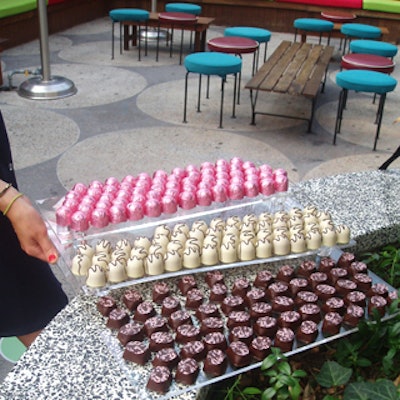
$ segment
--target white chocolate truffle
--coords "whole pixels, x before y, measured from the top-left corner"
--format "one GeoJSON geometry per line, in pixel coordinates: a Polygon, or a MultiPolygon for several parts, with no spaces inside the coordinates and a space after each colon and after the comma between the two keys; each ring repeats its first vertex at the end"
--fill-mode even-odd
{"type": "Polygon", "coordinates": [[[171,229],[166,225],[164,224],[156,227],[154,231],[154,236],[160,235],[164,235],[168,237],[169,238],[171,233],[171,229]]]}
{"type": "Polygon", "coordinates": [[[157,243],[151,245],[148,251],[148,256],[155,254],[160,254],[158,255],[164,256],[165,252],[163,246],[157,243]]]}
{"type": "Polygon", "coordinates": [[[235,225],[226,225],[223,230],[223,235],[232,234],[236,235],[234,236],[239,236],[241,230],[235,225]]]}
{"type": "Polygon", "coordinates": [[[188,237],[188,235],[187,234],[183,232],[177,231],[178,232],[174,232],[171,234],[170,241],[178,241],[183,245],[184,245],[188,237]]]}
{"type": "Polygon", "coordinates": [[[96,253],[111,253],[112,249],[111,243],[107,240],[103,239],[99,241],[98,241],[95,248],[96,253]]]}
{"type": "Polygon", "coordinates": [[[232,263],[238,261],[237,248],[237,243],[233,236],[231,240],[227,240],[222,243],[220,250],[220,261],[223,263],[232,263]]]}
{"type": "Polygon", "coordinates": [[[154,236],[150,246],[149,251],[150,253],[150,248],[155,245],[158,245],[162,247],[163,251],[163,253],[165,253],[167,246],[170,240],[168,236],[162,234],[158,234],[154,236]]]}
{"type": "Polygon", "coordinates": [[[318,223],[314,222],[311,222],[304,224],[304,229],[306,233],[312,230],[316,230],[320,231],[320,227],[318,223]]]}
{"type": "Polygon", "coordinates": [[[92,265],[89,269],[88,272],[88,276],[86,280],[86,284],[87,286],[95,288],[102,287],[106,284],[106,275],[104,271],[100,266],[96,265],[92,265]]]}
{"type": "Polygon", "coordinates": [[[88,256],[80,254],[77,254],[73,257],[71,265],[71,273],[77,276],[87,276],[89,268],[91,267],[92,263],[91,259],[88,256]]]}
{"type": "Polygon", "coordinates": [[[304,225],[309,225],[311,223],[318,224],[319,222],[316,216],[312,214],[305,214],[303,217],[303,221],[304,225]]]}
{"type": "Polygon", "coordinates": [[[267,230],[271,230],[272,232],[272,221],[265,220],[261,220],[257,223],[256,230],[256,231],[267,230]]]}
{"type": "Polygon", "coordinates": [[[216,217],[211,220],[209,224],[209,228],[214,229],[223,229],[225,225],[225,221],[221,218],[220,217],[216,217]]]}
{"type": "Polygon", "coordinates": [[[256,257],[259,258],[268,258],[272,256],[273,252],[273,247],[272,243],[271,236],[265,236],[261,238],[258,238],[258,240],[256,244],[256,257]]]}
{"type": "Polygon", "coordinates": [[[288,255],[290,252],[290,241],[286,235],[279,235],[274,237],[272,244],[273,242],[273,253],[278,256],[288,255]]]}
{"type": "Polygon", "coordinates": [[[258,219],[256,215],[252,213],[250,214],[246,214],[242,219],[242,224],[246,225],[247,224],[251,224],[255,227],[258,222],[258,219]]]}
{"type": "Polygon", "coordinates": [[[203,248],[206,246],[212,246],[219,247],[220,245],[220,240],[216,235],[212,234],[207,234],[204,239],[203,244],[203,248]]]}
{"type": "Polygon", "coordinates": [[[240,217],[238,216],[232,216],[227,218],[225,226],[226,225],[235,225],[236,227],[240,229],[242,224],[242,221],[240,217]]]}
{"type": "Polygon", "coordinates": [[[186,247],[183,253],[183,267],[191,269],[196,268],[200,266],[201,264],[201,259],[200,248],[197,246],[188,246],[190,247],[186,247]]]}
{"type": "Polygon", "coordinates": [[[350,241],[350,229],[347,225],[341,224],[336,227],[337,239],[337,243],[340,244],[348,244],[350,241]]]}
{"type": "Polygon", "coordinates": [[[256,237],[257,241],[262,240],[263,240],[267,239],[271,241],[273,236],[272,231],[268,229],[263,229],[258,231],[256,237]]]}
{"type": "Polygon", "coordinates": [[[92,258],[92,265],[97,265],[101,267],[105,272],[109,263],[111,259],[109,254],[107,253],[96,253],[92,258]]]}
{"type": "Polygon", "coordinates": [[[285,210],[281,210],[274,213],[273,220],[276,219],[282,219],[287,222],[289,218],[289,215],[285,210]]]}
{"type": "Polygon", "coordinates": [[[144,276],[145,272],[145,258],[139,258],[135,256],[131,256],[133,257],[130,257],[127,263],[126,269],[127,275],[130,278],[140,278],[144,276]]]}
{"type": "Polygon", "coordinates": [[[213,228],[209,228],[206,233],[206,236],[212,236],[216,237],[219,243],[221,243],[223,236],[223,230],[218,228],[217,229],[213,228]]]}
{"type": "Polygon", "coordinates": [[[250,239],[246,240],[245,240],[240,239],[238,249],[238,258],[242,261],[250,261],[255,259],[256,257],[256,247],[254,241],[250,239]]]}
{"type": "Polygon", "coordinates": [[[256,233],[256,224],[251,223],[253,222],[247,222],[249,223],[244,223],[242,224],[240,232],[242,233],[244,232],[248,232],[254,234],[256,233]]]}
{"type": "Polygon", "coordinates": [[[239,241],[242,242],[250,242],[255,245],[257,239],[255,234],[254,231],[241,231],[240,235],[239,236],[239,241]]]}
{"type": "Polygon", "coordinates": [[[196,229],[192,229],[190,230],[188,235],[188,239],[194,238],[198,240],[201,243],[203,243],[205,235],[203,231],[201,229],[197,228],[196,229]]]}
{"type": "Polygon", "coordinates": [[[192,226],[192,230],[195,229],[200,229],[204,234],[205,235],[207,231],[208,227],[207,223],[203,220],[200,220],[193,222],[192,226]]]}
{"type": "Polygon", "coordinates": [[[190,229],[188,225],[184,223],[177,223],[173,228],[173,233],[177,232],[181,232],[185,234],[187,236],[190,230],[190,229]]]}
{"type": "Polygon", "coordinates": [[[325,211],[318,211],[316,214],[317,217],[319,221],[330,220],[331,220],[331,216],[329,212],[325,211]]]}
{"type": "Polygon", "coordinates": [[[285,236],[289,237],[289,231],[287,227],[277,227],[273,229],[273,235],[274,237],[279,236],[285,236]]]}
{"type": "Polygon", "coordinates": [[[336,230],[335,226],[332,220],[320,220],[319,223],[320,231],[322,231],[326,228],[330,230],[336,230]]]}
{"type": "Polygon", "coordinates": [[[91,259],[95,253],[95,249],[93,247],[86,243],[83,243],[77,246],[77,253],[80,254],[85,255],[91,259]]]}
{"type": "Polygon", "coordinates": [[[293,215],[289,218],[288,223],[289,228],[290,228],[297,225],[303,225],[303,218],[296,215],[293,215]]]}
{"type": "Polygon", "coordinates": [[[304,207],[303,212],[304,215],[309,214],[316,216],[318,211],[317,207],[314,205],[306,205],[308,206],[304,207]]]}
{"type": "Polygon", "coordinates": [[[306,245],[308,250],[316,250],[320,248],[322,244],[322,236],[319,230],[317,229],[312,229],[307,232],[305,237],[306,239],[306,245]]]}
{"type": "Polygon", "coordinates": [[[125,265],[130,255],[130,253],[127,253],[123,250],[121,249],[117,249],[113,251],[111,255],[111,261],[113,261],[117,260],[121,262],[125,265]]]}
{"type": "Polygon", "coordinates": [[[219,248],[217,244],[206,244],[205,246],[203,242],[203,247],[201,255],[201,264],[209,266],[213,265],[217,265],[219,261],[219,248]]]}
{"type": "Polygon", "coordinates": [[[303,215],[303,211],[300,208],[296,207],[292,207],[288,212],[289,217],[296,217],[302,219],[303,215]]]}
{"type": "Polygon", "coordinates": [[[130,258],[135,257],[136,257],[139,259],[144,259],[146,258],[148,254],[148,250],[147,250],[143,247],[138,246],[131,249],[130,258]]]}
{"type": "Polygon", "coordinates": [[[186,242],[185,243],[185,250],[188,248],[196,247],[200,253],[203,244],[199,239],[195,238],[188,238],[186,242]]]}
{"type": "Polygon", "coordinates": [[[290,226],[289,233],[289,237],[290,237],[296,234],[303,234],[305,237],[306,232],[302,225],[300,223],[299,225],[295,225],[291,227],[290,226]]]}
{"type": "Polygon", "coordinates": [[[125,281],[127,278],[127,276],[124,263],[121,262],[117,260],[113,261],[108,264],[108,281],[112,283],[117,283],[125,281]]]}
{"type": "Polygon", "coordinates": [[[169,252],[168,250],[164,257],[164,265],[165,271],[172,272],[174,272],[182,269],[183,263],[183,259],[181,251],[171,250],[169,252]]]}
{"type": "Polygon", "coordinates": [[[287,220],[281,217],[275,217],[273,220],[272,225],[273,229],[280,228],[287,228],[288,224],[287,225],[287,220]]]}
{"type": "Polygon", "coordinates": [[[150,253],[145,260],[145,270],[146,274],[151,275],[153,276],[162,274],[164,271],[164,264],[163,255],[159,253],[150,253]]]}
{"type": "Polygon", "coordinates": [[[147,252],[151,244],[151,240],[147,237],[143,236],[140,236],[136,238],[133,243],[133,247],[143,247],[147,252]]]}
{"type": "Polygon", "coordinates": [[[182,256],[184,249],[184,244],[177,240],[173,240],[169,242],[167,246],[166,253],[174,251],[179,252],[182,256]]]}
{"type": "Polygon", "coordinates": [[[336,230],[334,229],[325,228],[321,231],[322,237],[322,245],[326,246],[331,247],[336,245],[337,239],[336,230]]]}
{"type": "Polygon", "coordinates": [[[290,242],[291,252],[294,253],[301,253],[305,252],[307,248],[306,244],[306,240],[304,234],[302,233],[296,233],[290,237],[290,242]]]}
{"type": "Polygon", "coordinates": [[[126,254],[130,254],[131,250],[132,250],[132,246],[131,245],[127,239],[121,239],[116,243],[115,248],[117,250],[123,250],[126,254]]]}
{"type": "Polygon", "coordinates": [[[272,223],[273,219],[273,215],[271,213],[267,212],[263,212],[258,215],[258,221],[266,221],[272,223]]]}

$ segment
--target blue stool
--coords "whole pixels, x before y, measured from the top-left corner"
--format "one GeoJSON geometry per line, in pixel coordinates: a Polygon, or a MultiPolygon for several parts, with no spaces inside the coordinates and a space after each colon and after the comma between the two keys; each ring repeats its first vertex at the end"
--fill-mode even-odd
{"type": "MultiPolygon", "coordinates": [[[[112,21],[112,59],[114,59],[114,26],[116,22],[119,22],[120,30],[120,54],[122,54],[122,23],[132,21],[138,23],[138,27],[136,31],[136,37],[138,45],[139,61],[141,60],[141,44],[140,23],[143,22],[146,27],[147,32],[147,22],[149,18],[150,13],[147,11],[142,9],[128,8],[122,8],[120,9],[115,9],[110,11],[109,15],[112,21]]],[[[145,55],[147,55],[147,36],[146,34],[145,45],[145,55]]]]}
{"type": "Polygon", "coordinates": [[[396,55],[398,51],[398,47],[390,43],[377,40],[361,39],[363,40],[354,40],[350,42],[350,51],[354,53],[371,54],[386,57],[393,59],[396,55]]]}
{"type": "MultiPolygon", "coordinates": [[[[295,29],[295,33],[294,42],[297,38],[297,34],[299,30],[305,32],[315,32],[319,33],[319,44],[321,44],[322,36],[326,32],[328,36],[327,43],[329,46],[330,42],[331,33],[334,27],[334,23],[325,19],[311,18],[299,18],[295,20],[293,25],[295,29]]],[[[302,42],[306,40],[302,38],[302,42]]]]}
{"type": "MultiPolygon", "coordinates": [[[[221,77],[221,92],[220,115],[220,121],[219,128],[222,128],[223,114],[224,90],[224,86],[227,75],[235,75],[234,88],[233,105],[232,118],[235,118],[236,88],[237,90],[237,76],[241,71],[242,63],[241,59],[233,55],[217,52],[199,52],[186,56],[184,63],[187,71],[185,78],[184,111],[183,122],[186,124],[188,84],[188,78],[190,73],[195,73],[199,74],[198,102],[197,107],[197,112],[200,112],[201,82],[202,75],[206,75],[208,80],[212,74],[221,77]]],[[[207,85],[207,98],[209,98],[208,89],[209,85],[207,85]]]]}
{"type": "Polygon", "coordinates": [[[343,111],[346,105],[348,93],[349,90],[353,90],[357,92],[365,92],[379,94],[380,98],[375,122],[377,127],[373,149],[375,152],[380,131],[386,97],[386,93],[393,91],[397,85],[397,81],[392,77],[385,73],[366,70],[358,70],[354,69],[340,72],[336,75],[336,84],[342,88],[340,93],[333,142],[333,144],[336,144],[336,137],[338,133],[340,133],[343,111]]]}
{"type": "MultiPolygon", "coordinates": [[[[239,27],[230,27],[226,28],[224,32],[224,36],[233,36],[242,37],[250,39],[257,41],[260,45],[264,42],[264,64],[267,56],[267,49],[268,43],[271,38],[271,32],[265,29],[254,27],[249,27],[241,26],[239,27]]],[[[260,46],[257,51],[257,58],[256,67],[254,72],[258,70],[259,58],[259,52],[260,46]]]]}
{"type": "Polygon", "coordinates": [[[356,23],[346,23],[341,26],[341,32],[345,38],[343,50],[344,54],[346,52],[347,42],[350,39],[380,39],[382,35],[382,30],[378,27],[366,24],[356,23]]]}
{"type": "MultiPolygon", "coordinates": [[[[191,3],[181,3],[176,2],[174,3],[167,3],[165,6],[165,11],[168,12],[181,12],[198,16],[200,15],[202,11],[202,7],[199,5],[191,3]]],[[[190,43],[189,48],[192,48],[192,41],[193,33],[191,30],[190,35],[190,43]]]]}

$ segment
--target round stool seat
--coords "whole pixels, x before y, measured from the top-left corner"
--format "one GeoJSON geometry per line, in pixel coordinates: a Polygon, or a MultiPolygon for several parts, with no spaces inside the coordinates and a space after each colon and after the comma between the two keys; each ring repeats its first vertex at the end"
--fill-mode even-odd
{"type": "Polygon", "coordinates": [[[354,53],[373,54],[385,57],[395,57],[398,51],[398,47],[390,43],[374,40],[363,39],[361,40],[355,40],[351,41],[350,46],[350,50],[354,53]]]}
{"type": "Polygon", "coordinates": [[[186,13],[180,12],[163,12],[159,13],[159,20],[164,22],[168,22],[172,24],[185,24],[190,23],[194,24],[197,20],[197,16],[193,14],[186,13]]]}
{"type": "Polygon", "coordinates": [[[268,42],[271,37],[271,32],[265,29],[254,27],[230,27],[225,29],[224,36],[233,36],[244,37],[250,39],[255,40],[260,43],[268,42]]]}
{"type": "Polygon", "coordinates": [[[189,72],[197,73],[207,75],[216,75],[223,77],[229,74],[235,74],[241,71],[242,62],[240,58],[232,55],[219,52],[199,52],[185,56],[184,65],[189,72]]]}
{"type": "Polygon", "coordinates": [[[342,68],[347,69],[359,69],[368,70],[386,73],[390,73],[394,70],[395,64],[391,59],[386,57],[375,55],[370,54],[366,54],[350,53],[342,57],[341,64],[342,68]]]}
{"type": "Polygon", "coordinates": [[[397,82],[394,78],[387,74],[374,71],[353,69],[339,72],[336,76],[336,83],[342,88],[359,92],[367,92],[381,94],[393,91],[395,89],[397,82]]]}
{"type": "Polygon", "coordinates": [[[149,17],[150,13],[146,10],[133,8],[122,8],[120,9],[114,9],[109,12],[109,15],[112,20],[117,22],[130,21],[145,21],[149,19],[149,17]]]}
{"type": "Polygon", "coordinates": [[[336,11],[325,11],[321,12],[321,17],[326,20],[336,23],[344,23],[355,20],[357,17],[355,14],[348,12],[338,10],[336,11]]]}
{"type": "Polygon", "coordinates": [[[294,21],[294,28],[303,30],[307,31],[320,32],[331,32],[334,26],[333,22],[324,19],[312,18],[299,18],[294,21]]]}
{"type": "Polygon", "coordinates": [[[167,3],[164,9],[168,12],[181,12],[196,15],[200,15],[202,11],[202,7],[196,4],[186,3],[167,3]]]}
{"type": "Polygon", "coordinates": [[[341,28],[341,33],[347,36],[366,39],[376,39],[380,37],[382,33],[380,28],[371,25],[356,23],[344,23],[341,28]]]}
{"type": "Polygon", "coordinates": [[[209,50],[225,53],[238,54],[254,53],[257,50],[259,45],[257,41],[250,39],[242,37],[229,36],[220,37],[211,39],[207,42],[209,50]]]}

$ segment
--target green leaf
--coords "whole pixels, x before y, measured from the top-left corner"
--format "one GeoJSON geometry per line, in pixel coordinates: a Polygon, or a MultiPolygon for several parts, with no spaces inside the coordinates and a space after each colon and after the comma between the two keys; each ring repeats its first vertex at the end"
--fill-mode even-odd
{"type": "Polygon", "coordinates": [[[344,395],[344,400],[398,400],[399,396],[397,392],[397,388],[392,381],[384,379],[374,382],[363,382],[353,383],[348,386],[345,390],[344,395]]]}
{"type": "Polygon", "coordinates": [[[281,362],[278,366],[278,368],[279,372],[283,373],[287,375],[290,375],[291,373],[291,368],[289,363],[287,362],[281,362]]]}
{"type": "Polygon", "coordinates": [[[276,364],[277,360],[278,360],[275,354],[270,354],[270,355],[266,357],[263,361],[261,366],[261,370],[264,370],[269,369],[276,364]]]}
{"type": "Polygon", "coordinates": [[[372,362],[366,358],[360,357],[357,361],[357,366],[362,367],[368,367],[372,365],[372,362]]]}
{"type": "Polygon", "coordinates": [[[321,400],[340,400],[336,397],[331,395],[327,395],[321,400]]]}
{"type": "Polygon", "coordinates": [[[247,387],[243,389],[242,392],[247,395],[258,395],[262,393],[262,392],[259,388],[253,387],[247,387]]]}
{"type": "Polygon", "coordinates": [[[273,399],[274,395],[275,397],[276,391],[272,388],[268,388],[262,393],[261,400],[268,400],[273,399]]]}
{"type": "Polygon", "coordinates": [[[306,377],[307,376],[307,372],[303,370],[295,370],[292,374],[293,377],[298,378],[306,377]]]}
{"type": "Polygon", "coordinates": [[[334,361],[325,362],[316,378],[318,383],[322,386],[328,388],[346,384],[349,380],[352,374],[352,369],[344,367],[334,361]]]}

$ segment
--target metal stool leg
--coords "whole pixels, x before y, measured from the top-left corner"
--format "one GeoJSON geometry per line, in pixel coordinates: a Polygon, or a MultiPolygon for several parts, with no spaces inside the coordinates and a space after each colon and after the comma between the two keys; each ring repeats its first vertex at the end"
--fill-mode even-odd
{"type": "Polygon", "coordinates": [[[185,84],[184,101],[184,109],[183,122],[186,123],[187,123],[186,114],[187,116],[187,102],[188,84],[188,77],[190,72],[187,72],[185,76],[185,84]]]}
{"type": "MultiPolygon", "coordinates": [[[[221,82],[221,96],[220,113],[220,121],[219,128],[223,128],[222,124],[223,120],[223,108],[224,94],[224,90],[225,78],[227,77],[222,77],[221,82]]],[[[235,104],[235,101],[234,102],[235,104]]]]}
{"type": "Polygon", "coordinates": [[[237,91],[237,74],[234,74],[234,88],[233,105],[232,118],[236,118],[235,111],[235,99],[237,91]]]}
{"type": "Polygon", "coordinates": [[[202,78],[202,74],[199,74],[199,79],[198,96],[198,101],[197,112],[201,112],[200,108],[201,94],[201,88],[202,78]]]}
{"type": "Polygon", "coordinates": [[[114,59],[114,40],[115,42],[114,35],[114,27],[115,23],[116,22],[112,21],[112,50],[111,59],[114,59]]]}
{"type": "Polygon", "coordinates": [[[120,33],[120,53],[122,56],[122,42],[123,38],[122,29],[122,22],[119,23],[120,33]]]}
{"type": "Polygon", "coordinates": [[[380,99],[378,109],[377,128],[375,137],[373,150],[375,151],[376,150],[377,142],[378,141],[380,132],[381,124],[383,116],[385,101],[386,97],[386,93],[384,93],[380,95],[380,99]]]}
{"type": "Polygon", "coordinates": [[[342,89],[341,93],[340,91],[338,106],[336,119],[335,126],[334,136],[333,140],[333,144],[336,144],[336,137],[339,132],[340,134],[342,115],[343,115],[344,99],[345,94],[343,93],[347,90],[346,89],[342,89]]]}

